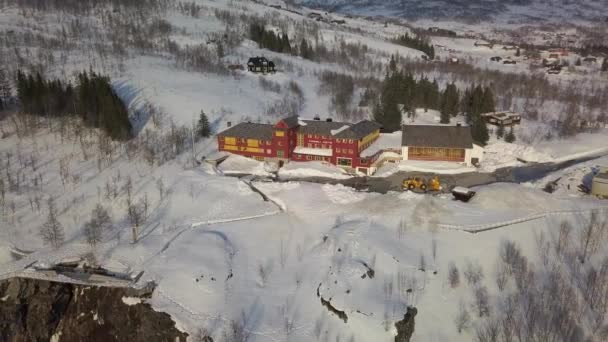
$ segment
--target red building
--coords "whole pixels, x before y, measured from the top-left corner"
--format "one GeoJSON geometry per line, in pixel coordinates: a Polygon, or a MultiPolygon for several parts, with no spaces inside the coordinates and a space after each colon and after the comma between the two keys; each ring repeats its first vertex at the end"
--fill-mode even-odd
{"type": "Polygon", "coordinates": [[[261,161],[266,160],[277,161],[281,163],[288,161],[323,161],[346,168],[355,169],[366,173],[371,165],[373,157],[361,157],[361,152],[371,145],[378,137],[381,126],[375,122],[366,120],[355,123],[335,122],[330,119],[322,121],[317,118],[313,120],[303,120],[295,116],[281,119],[276,124],[240,123],[217,134],[218,144],[218,149],[256,159],[261,161]]]}

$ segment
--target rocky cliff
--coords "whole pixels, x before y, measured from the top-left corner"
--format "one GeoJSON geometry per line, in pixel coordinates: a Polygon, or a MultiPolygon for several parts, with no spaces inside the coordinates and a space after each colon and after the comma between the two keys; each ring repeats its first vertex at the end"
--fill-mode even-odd
{"type": "Polygon", "coordinates": [[[127,341],[131,342],[144,341],[186,341],[187,334],[179,331],[168,314],[156,312],[147,304],[135,297],[132,289],[84,286],[21,278],[0,281],[0,341],[22,342],[43,341],[79,342],[84,341],[127,341]]]}

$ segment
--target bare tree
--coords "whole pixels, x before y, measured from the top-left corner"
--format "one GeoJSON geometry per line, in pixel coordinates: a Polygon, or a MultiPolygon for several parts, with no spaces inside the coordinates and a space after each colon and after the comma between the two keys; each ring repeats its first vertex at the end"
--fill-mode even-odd
{"type": "Polygon", "coordinates": [[[469,285],[477,285],[484,277],[483,270],[479,264],[478,262],[472,263],[474,262],[468,261],[467,262],[465,266],[464,275],[469,285]]]}
{"type": "Polygon", "coordinates": [[[426,262],[425,258],[424,253],[422,253],[420,254],[419,265],[419,270],[425,272],[426,270],[426,262]]]}
{"type": "Polygon", "coordinates": [[[484,286],[478,286],[474,291],[474,305],[478,313],[479,317],[487,316],[490,314],[489,301],[489,296],[487,288],[484,286]]]}
{"type": "Polygon", "coordinates": [[[463,301],[462,303],[462,300],[459,304],[459,308],[454,321],[457,329],[459,334],[460,333],[465,329],[467,328],[470,323],[471,318],[469,313],[463,301]]]}
{"type": "Polygon", "coordinates": [[[160,201],[161,203],[164,199],[166,194],[166,189],[162,179],[162,177],[157,180],[156,185],[157,188],[159,193],[160,201]]]}
{"type": "Polygon", "coordinates": [[[458,269],[454,262],[450,262],[449,266],[448,267],[448,277],[449,283],[451,288],[455,288],[459,286],[460,282],[460,274],[458,269]]]}
{"type": "Polygon", "coordinates": [[[145,219],[143,207],[142,203],[129,203],[127,210],[127,215],[132,227],[132,243],[136,243],[139,237],[139,228],[143,223],[145,219]]]}
{"type": "Polygon", "coordinates": [[[63,227],[58,220],[57,215],[57,211],[54,200],[51,196],[47,201],[48,209],[48,213],[47,220],[40,228],[40,234],[44,243],[50,245],[54,248],[59,248],[63,243],[65,238],[64,233],[63,227]]]}
{"type": "Polygon", "coordinates": [[[580,262],[585,263],[589,256],[595,253],[606,236],[606,232],[608,228],[608,220],[599,218],[599,212],[595,209],[592,213],[588,223],[584,225],[579,235],[580,247],[580,262]]]}
{"type": "Polygon", "coordinates": [[[101,204],[97,204],[92,211],[90,221],[87,222],[84,227],[84,233],[88,243],[93,246],[102,241],[102,237],[104,230],[111,228],[111,220],[110,216],[108,212],[101,204]]]}

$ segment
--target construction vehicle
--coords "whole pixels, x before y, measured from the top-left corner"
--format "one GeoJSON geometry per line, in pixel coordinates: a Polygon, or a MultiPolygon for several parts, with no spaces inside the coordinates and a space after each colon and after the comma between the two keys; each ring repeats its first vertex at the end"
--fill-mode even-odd
{"type": "Polygon", "coordinates": [[[437,175],[428,181],[420,177],[411,177],[403,180],[402,185],[402,190],[417,191],[423,192],[432,191],[440,191],[442,188],[439,180],[437,175]]]}

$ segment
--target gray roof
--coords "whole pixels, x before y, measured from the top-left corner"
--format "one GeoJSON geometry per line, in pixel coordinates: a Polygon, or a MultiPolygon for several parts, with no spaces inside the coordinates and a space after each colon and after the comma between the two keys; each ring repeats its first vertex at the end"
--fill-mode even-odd
{"type": "Polygon", "coordinates": [[[466,126],[450,126],[428,125],[405,125],[402,129],[402,145],[405,146],[431,147],[452,148],[472,148],[473,144],[470,127],[466,126]]]}
{"type": "Polygon", "coordinates": [[[231,137],[235,137],[247,139],[271,140],[273,135],[273,125],[269,124],[264,124],[244,122],[236,125],[221,132],[217,134],[218,136],[231,137]]]}
{"type": "Polygon", "coordinates": [[[381,125],[373,121],[365,120],[357,123],[353,125],[349,128],[339,133],[335,136],[336,138],[361,139],[377,130],[381,129],[381,125]]]}
{"type": "Polygon", "coordinates": [[[305,134],[313,134],[327,136],[332,136],[331,131],[339,129],[346,125],[347,127],[352,125],[349,123],[332,121],[332,122],[323,121],[319,120],[302,120],[306,125],[300,126],[299,131],[305,134]]]}
{"type": "Polygon", "coordinates": [[[281,120],[287,124],[288,128],[292,128],[297,126],[299,125],[299,121],[298,116],[291,116],[283,119],[281,120]]]}
{"type": "Polygon", "coordinates": [[[335,138],[346,139],[361,139],[376,130],[380,129],[381,125],[373,121],[365,120],[354,124],[343,122],[338,122],[334,121],[330,122],[318,120],[302,120],[307,124],[304,126],[300,126],[300,132],[307,134],[314,134],[326,136],[332,136],[331,130],[337,130],[347,125],[349,128],[345,129],[334,135],[335,138]]]}

